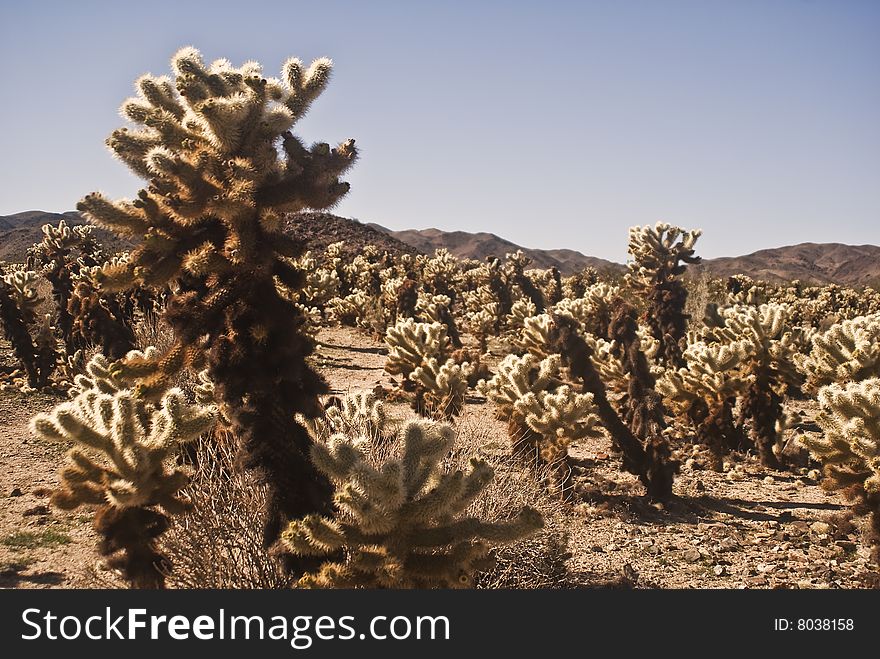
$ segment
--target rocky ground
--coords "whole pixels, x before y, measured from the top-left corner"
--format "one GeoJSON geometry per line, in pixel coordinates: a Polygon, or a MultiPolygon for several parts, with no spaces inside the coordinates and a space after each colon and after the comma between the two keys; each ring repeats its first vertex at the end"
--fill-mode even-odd
{"type": "MultiPolygon", "coordinates": [[[[564,506],[563,518],[556,522],[568,533],[569,577],[560,586],[614,585],[659,588],[861,588],[878,587],[880,571],[871,564],[857,525],[850,521],[845,500],[822,491],[807,465],[788,471],[769,471],[750,456],[733,457],[722,474],[701,469],[699,454],[676,479],[676,499],[663,507],[645,502],[636,479],[620,471],[618,458],[610,451],[610,443],[597,440],[579,445],[574,454],[585,467],[579,483],[580,500],[564,506]]],[[[48,410],[62,399],[44,394],[24,394],[6,389],[0,397],[0,587],[29,588],[119,586],[113,574],[102,568],[94,548],[96,540],[88,511],[65,512],[49,507],[48,496],[58,481],[57,473],[67,447],[33,437],[28,430],[29,419],[37,412],[48,410]]],[[[392,386],[384,367],[383,343],[351,328],[322,330],[314,362],[338,394],[392,386]]],[[[466,440],[470,429],[480,429],[471,435],[502,449],[507,445],[505,425],[495,420],[492,406],[474,394],[459,421],[460,436],[466,440]]],[[[797,403],[790,411],[809,429],[809,408],[797,403]]],[[[6,343],[0,345],[0,365],[13,363],[6,343]]],[[[407,415],[405,405],[390,405],[393,414],[407,415]]],[[[691,449],[685,444],[682,457],[690,457],[691,449]]]]}

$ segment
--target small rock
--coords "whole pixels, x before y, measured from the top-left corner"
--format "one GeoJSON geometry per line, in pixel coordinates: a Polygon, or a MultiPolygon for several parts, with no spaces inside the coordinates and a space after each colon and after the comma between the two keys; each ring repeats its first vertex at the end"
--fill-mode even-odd
{"type": "Polygon", "coordinates": [[[609,552],[617,551],[619,549],[618,545],[614,543],[611,543],[606,546],[606,551],[609,552]]]}
{"type": "Polygon", "coordinates": [[[855,552],[858,546],[855,542],[844,540],[840,540],[835,543],[839,548],[846,552],[855,552]]]}
{"type": "Polygon", "coordinates": [[[821,472],[817,469],[813,469],[807,472],[807,477],[811,479],[811,480],[818,481],[821,477],[821,472]]]}
{"type": "Polygon", "coordinates": [[[695,562],[700,560],[702,556],[699,550],[695,548],[692,548],[685,551],[682,555],[683,559],[689,562],[695,562]]]}
{"type": "Polygon", "coordinates": [[[723,576],[726,572],[726,567],[723,565],[718,564],[713,567],[713,571],[716,576],[723,576]]]}
{"type": "Polygon", "coordinates": [[[767,485],[772,485],[775,483],[775,479],[771,476],[767,476],[763,479],[763,483],[767,485]]]}
{"type": "Polygon", "coordinates": [[[9,497],[19,497],[23,495],[23,493],[21,489],[17,487],[16,487],[11,490],[9,497]]]}
{"type": "Polygon", "coordinates": [[[731,551],[737,548],[739,544],[734,538],[730,537],[726,537],[720,541],[719,546],[720,551],[731,551]]]}
{"type": "Polygon", "coordinates": [[[750,576],[743,579],[745,585],[750,586],[758,587],[767,585],[767,579],[763,576],[760,575],[756,576],[750,576]]]}

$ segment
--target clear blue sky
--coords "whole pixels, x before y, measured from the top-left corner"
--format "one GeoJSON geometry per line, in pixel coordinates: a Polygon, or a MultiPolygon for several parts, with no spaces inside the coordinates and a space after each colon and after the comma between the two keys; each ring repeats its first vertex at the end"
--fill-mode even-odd
{"type": "Polygon", "coordinates": [[[305,140],[335,142],[354,137],[363,154],[349,177],[353,190],[335,212],[397,229],[436,227],[448,230],[490,231],[529,247],[570,248],[622,262],[626,257],[626,227],[660,220],[705,229],[698,253],[711,257],[806,241],[880,244],[880,2],[855,0],[491,2],[188,1],[112,2],[3,1],[0,18],[4,92],[0,110],[0,215],[31,209],[69,211],[81,196],[97,188],[117,197],[133,197],[140,184],[102,145],[107,134],[123,123],[116,111],[141,72],[167,73],[169,57],[182,45],[196,45],[207,59],[260,60],[267,75],[277,75],[284,58],[329,56],[335,60],[334,80],[296,130],[305,140]]]}

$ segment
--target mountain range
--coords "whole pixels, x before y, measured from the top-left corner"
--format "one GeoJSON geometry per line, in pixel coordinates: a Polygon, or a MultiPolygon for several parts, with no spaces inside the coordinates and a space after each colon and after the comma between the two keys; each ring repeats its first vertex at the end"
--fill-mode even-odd
{"type": "MultiPolygon", "coordinates": [[[[432,254],[436,249],[445,248],[457,256],[483,260],[490,256],[502,257],[520,248],[538,268],[557,267],[565,276],[588,266],[607,274],[621,274],[625,269],[624,265],[567,249],[545,250],[523,247],[494,234],[482,232],[444,231],[435,228],[394,231],[375,223],[365,223],[325,213],[303,213],[290,217],[286,230],[302,239],[310,249],[319,250],[334,242],[344,241],[346,256],[355,256],[366,244],[376,244],[382,251],[432,254]]],[[[688,270],[693,275],[704,274],[721,277],[742,273],[754,279],[777,282],[798,279],[804,282],[853,286],[876,285],[880,280],[880,247],[873,245],[847,245],[836,243],[802,243],[794,245],[760,250],[747,255],[707,259],[688,270]]],[[[47,223],[57,224],[62,218],[70,224],[83,223],[82,219],[75,210],[62,214],[37,211],[27,211],[0,217],[0,261],[22,261],[28,247],[41,239],[41,226],[47,223]]],[[[127,243],[99,229],[96,236],[112,250],[127,248],[127,243]]]]}

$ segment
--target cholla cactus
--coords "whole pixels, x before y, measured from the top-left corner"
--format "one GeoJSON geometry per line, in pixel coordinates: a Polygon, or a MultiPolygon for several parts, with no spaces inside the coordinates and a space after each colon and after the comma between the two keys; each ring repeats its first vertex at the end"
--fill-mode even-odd
{"type": "Polygon", "coordinates": [[[35,271],[24,269],[14,269],[1,277],[8,287],[8,292],[11,296],[13,301],[21,312],[25,322],[29,325],[36,321],[36,309],[41,301],[37,289],[38,276],[35,271]]]}
{"type": "Polygon", "coordinates": [[[597,283],[598,279],[598,273],[594,267],[587,267],[582,270],[569,277],[562,279],[563,297],[570,299],[575,299],[583,296],[588,286],[597,283]]]}
{"type": "Polygon", "coordinates": [[[297,413],[313,417],[320,413],[319,396],[327,391],[326,383],[305,362],[314,345],[301,331],[302,315],[275,287],[278,280],[293,291],[302,288],[303,274],[288,261],[302,254],[302,244],[282,231],[286,213],[331,207],[350,189],[339,177],[353,164],[357,152],[351,139],[334,148],[319,142],[308,148],[289,131],[325,87],[330,77],[331,61],[319,58],[308,68],[294,58],[283,64],[282,79],[264,77],[260,65],[251,61],[236,69],[224,58],[206,66],[197,50],[185,47],[173,56],[174,79],[144,75],[136,82],[137,96],[124,102],[121,113],[137,127],[118,129],[108,140],[108,146],[134,173],[150,181],[134,201],[111,201],[98,193],[90,194],[77,205],[94,223],[140,241],[124,265],[104,269],[103,288],[121,290],[136,284],[159,288],[173,286],[164,316],[174,331],[175,343],[166,354],[150,362],[125,360],[117,368],[139,376],[138,391],[151,397],[166,389],[169,380],[184,368],[208,369],[240,448],[238,464],[252,471],[269,490],[264,518],[264,544],[272,545],[289,518],[330,510],[330,483],[309,462],[310,435],[295,419],[297,413]]]}
{"type": "Polygon", "coordinates": [[[100,345],[102,352],[112,359],[120,359],[135,348],[136,342],[133,330],[125,321],[122,310],[115,300],[108,299],[100,295],[93,282],[87,278],[77,277],[75,285],[70,295],[68,309],[71,321],[71,345],[78,349],[85,347],[91,344],[100,345]]]}
{"type": "Polygon", "coordinates": [[[680,279],[688,264],[699,263],[701,258],[694,256],[694,245],[701,234],[700,230],[688,231],[659,221],[655,226],[631,227],[629,235],[629,250],[632,260],[628,264],[629,271],[626,276],[628,284],[646,295],[648,303],[647,319],[654,336],[661,344],[661,356],[664,363],[677,368],[683,365],[679,343],[685,336],[688,317],[684,312],[687,295],[687,291],[680,279]]]}
{"type": "Polygon", "coordinates": [[[440,323],[420,323],[410,318],[396,322],[395,326],[388,328],[385,339],[389,351],[384,370],[393,375],[403,375],[406,379],[416,369],[432,358],[445,362],[451,351],[451,344],[448,338],[446,326],[440,323]]]}
{"type": "Polygon", "coordinates": [[[756,307],[738,305],[720,310],[726,326],[720,333],[735,340],[745,339],[747,352],[743,359],[743,371],[749,378],[749,385],[742,403],[740,414],[740,423],[747,419],[751,421],[751,435],[764,465],[779,469],[780,464],[775,452],[780,442],[784,423],[783,401],[787,388],[799,385],[800,379],[794,365],[797,348],[796,340],[789,323],[790,306],[772,303],[756,307]]]}
{"type": "Polygon", "coordinates": [[[335,435],[326,446],[316,444],[311,453],[316,464],[336,485],[337,514],[333,517],[313,515],[291,522],[281,537],[291,552],[300,555],[326,557],[342,554],[344,559],[330,559],[317,572],[305,575],[299,582],[300,587],[459,588],[473,586],[474,573],[492,567],[491,545],[511,543],[534,533],[544,525],[539,512],[526,507],[510,522],[492,523],[461,515],[486,488],[494,476],[489,464],[472,459],[469,472],[443,472],[442,459],[453,448],[454,434],[450,426],[412,422],[402,431],[403,455],[378,466],[370,465],[365,455],[343,435],[335,435]]]}
{"type": "Polygon", "coordinates": [[[509,434],[512,441],[514,455],[528,455],[536,451],[541,437],[528,428],[523,417],[516,409],[516,403],[531,393],[536,396],[544,392],[553,391],[562,385],[563,379],[560,371],[561,359],[560,355],[551,355],[542,360],[530,353],[523,356],[507,355],[499,364],[497,372],[490,380],[478,382],[477,390],[497,406],[498,417],[509,422],[509,434]]]}
{"type": "Polygon", "coordinates": [[[701,341],[689,344],[684,354],[687,366],[676,371],[671,369],[667,370],[657,383],[657,389],[665,398],[667,404],[673,412],[688,419],[695,427],[697,440],[707,445],[712,453],[712,469],[721,472],[723,456],[732,450],[745,447],[743,433],[734,422],[732,410],[736,399],[746,392],[750,380],[742,373],[742,366],[750,351],[750,345],[746,340],[708,344],[701,341]]]}
{"type": "Polygon", "coordinates": [[[480,354],[485,354],[488,349],[488,338],[494,331],[498,322],[498,312],[499,308],[497,303],[492,303],[485,308],[480,309],[476,311],[468,312],[466,316],[466,322],[469,329],[476,337],[478,342],[478,347],[480,354]]]}
{"type": "Polygon", "coordinates": [[[582,295],[576,298],[567,298],[562,300],[553,307],[553,312],[561,315],[570,317],[577,321],[581,327],[582,331],[602,339],[610,339],[609,327],[613,313],[615,300],[619,300],[620,287],[601,282],[597,282],[585,288],[582,295]]]}
{"type": "Polygon", "coordinates": [[[514,403],[514,408],[518,416],[523,418],[528,428],[539,435],[541,439],[538,449],[540,458],[550,467],[548,474],[550,480],[547,484],[549,491],[566,495],[571,487],[570,472],[567,464],[571,443],[579,439],[604,437],[595,410],[592,394],[576,394],[569,386],[563,385],[552,391],[529,392],[514,403]]]}
{"type": "Polygon", "coordinates": [[[825,479],[822,486],[830,490],[842,489],[850,499],[856,500],[856,511],[870,515],[871,541],[873,546],[874,560],[880,562],[880,379],[873,378],[858,382],[852,382],[845,385],[832,384],[819,390],[821,413],[817,419],[825,435],[811,439],[805,436],[800,439],[816,458],[822,462],[825,479]]]}
{"type": "Polygon", "coordinates": [[[364,291],[356,288],[348,295],[343,298],[337,297],[332,298],[327,304],[331,318],[340,324],[353,327],[360,327],[364,326],[368,315],[370,304],[370,300],[364,291]]]}
{"type": "Polygon", "coordinates": [[[526,320],[537,314],[537,309],[534,303],[529,298],[521,298],[512,305],[510,314],[507,317],[507,326],[513,329],[520,329],[524,327],[526,320]]]}
{"type": "Polygon", "coordinates": [[[161,587],[163,583],[162,567],[167,561],[156,549],[156,540],[167,526],[167,514],[177,514],[188,506],[179,494],[188,482],[186,473],[170,464],[180,444],[194,439],[213,425],[215,412],[213,407],[189,405],[180,390],[169,390],[157,405],[148,403],[112,376],[108,359],[98,354],[87,366],[88,376],[77,376],[73,399],[56,407],[51,413],[37,415],[32,421],[32,431],[50,440],[78,444],[68,453],[67,465],[61,473],[61,486],[53,495],[52,504],[67,510],[86,505],[99,506],[94,525],[102,538],[100,549],[135,587],[161,587]]]}
{"type": "Polygon", "coordinates": [[[435,251],[434,256],[423,261],[422,277],[428,292],[434,295],[443,295],[454,301],[456,296],[459,267],[458,261],[445,247],[435,251]]]}
{"type": "Polygon", "coordinates": [[[100,247],[91,235],[94,227],[86,225],[68,226],[65,220],[61,220],[57,227],[47,224],[42,227],[43,239],[41,243],[34,246],[35,261],[45,265],[44,273],[52,286],[52,293],[57,309],[57,326],[64,341],[68,354],[73,354],[77,348],[73,328],[73,318],[69,310],[70,300],[72,296],[76,278],[82,267],[91,267],[99,265],[102,254],[100,247]],[[78,251],[78,258],[73,254],[74,250],[78,251]]]}
{"type": "Polygon", "coordinates": [[[520,249],[515,252],[506,254],[503,270],[509,289],[518,288],[524,296],[528,298],[535,306],[538,313],[543,313],[545,309],[545,302],[542,293],[532,281],[525,273],[525,269],[531,264],[531,259],[524,254],[520,249]]]}
{"type": "Polygon", "coordinates": [[[442,364],[435,358],[429,358],[409,374],[409,379],[416,384],[416,392],[415,409],[420,415],[446,420],[459,415],[464,405],[470,375],[472,370],[469,363],[457,364],[451,359],[442,364]]]}
{"type": "Polygon", "coordinates": [[[303,419],[317,440],[326,441],[333,435],[340,433],[349,437],[360,436],[371,439],[384,439],[392,428],[383,404],[373,393],[365,391],[340,397],[331,397],[325,405],[324,415],[313,419],[303,419]]]}
{"type": "Polygon", "coordinates": [[[27,379],[25,390],[41,388],[49,384],[49,379],[56,367],[57,355],[51,323],[47,323],[45,318],[38,322],[36,310],[40,300],[36,293],[34,272],[18,270],[0,276],[0,326],[10,343],[16,356],[23,366],[27,379]],[[32,330],[36,330],[34,338],[31,334],[32,330]]]}
{"type": "Polygon", "coordinates": [[[551,318],[549,314],[542,314],[526,318],[523,320],[523,327],[519,334],[518,338],[514,339],[514,344],[519,351],[523,352],[527,352],[541,358],[548,356],[552,351],[549,346],[551,340],[550,335],[552,324],[551,318]]]}
{"type": "Polygon", "coordinates": [[[655,499],[664,500],[672,496],[673,479],[678,467],[677,463],[671,459],[665,441],[654,441],[642,442],[623,421],[608,399],[607,390],[593,361],[594,349],[580,333],[578,323],[572,318],[555,314],[551,317],[550,350],[562,359],[571,376],[581,381],[583,393],[592,394],[597,414],[611,437],[613,443],[624,455],[623,465],[626,470],[638,476],[646,488],[648,496],[655,499]]]}
{"type": "Polygon", "coordinates": [[[797,365],[800,371],[806,375],[806,386],[813,390],[825,385],[834,383],[843,384],[849,381],[857,381],[880,376],[880,313],[846,320],[832,326],[826,332],[812,336],[812,348],[808,356],[797,359],[797,365]]]}
{"type": "Polygon", "coordinates": [[[453,347],[461,349],[462,345],[455,318],[452,313],[452,298],[446,295],[435,294],[431,295],[420,293],[417,298],[416,309],[419,319],[428,323],[443,323],[447,329],[447,334],[453,347]]]}

